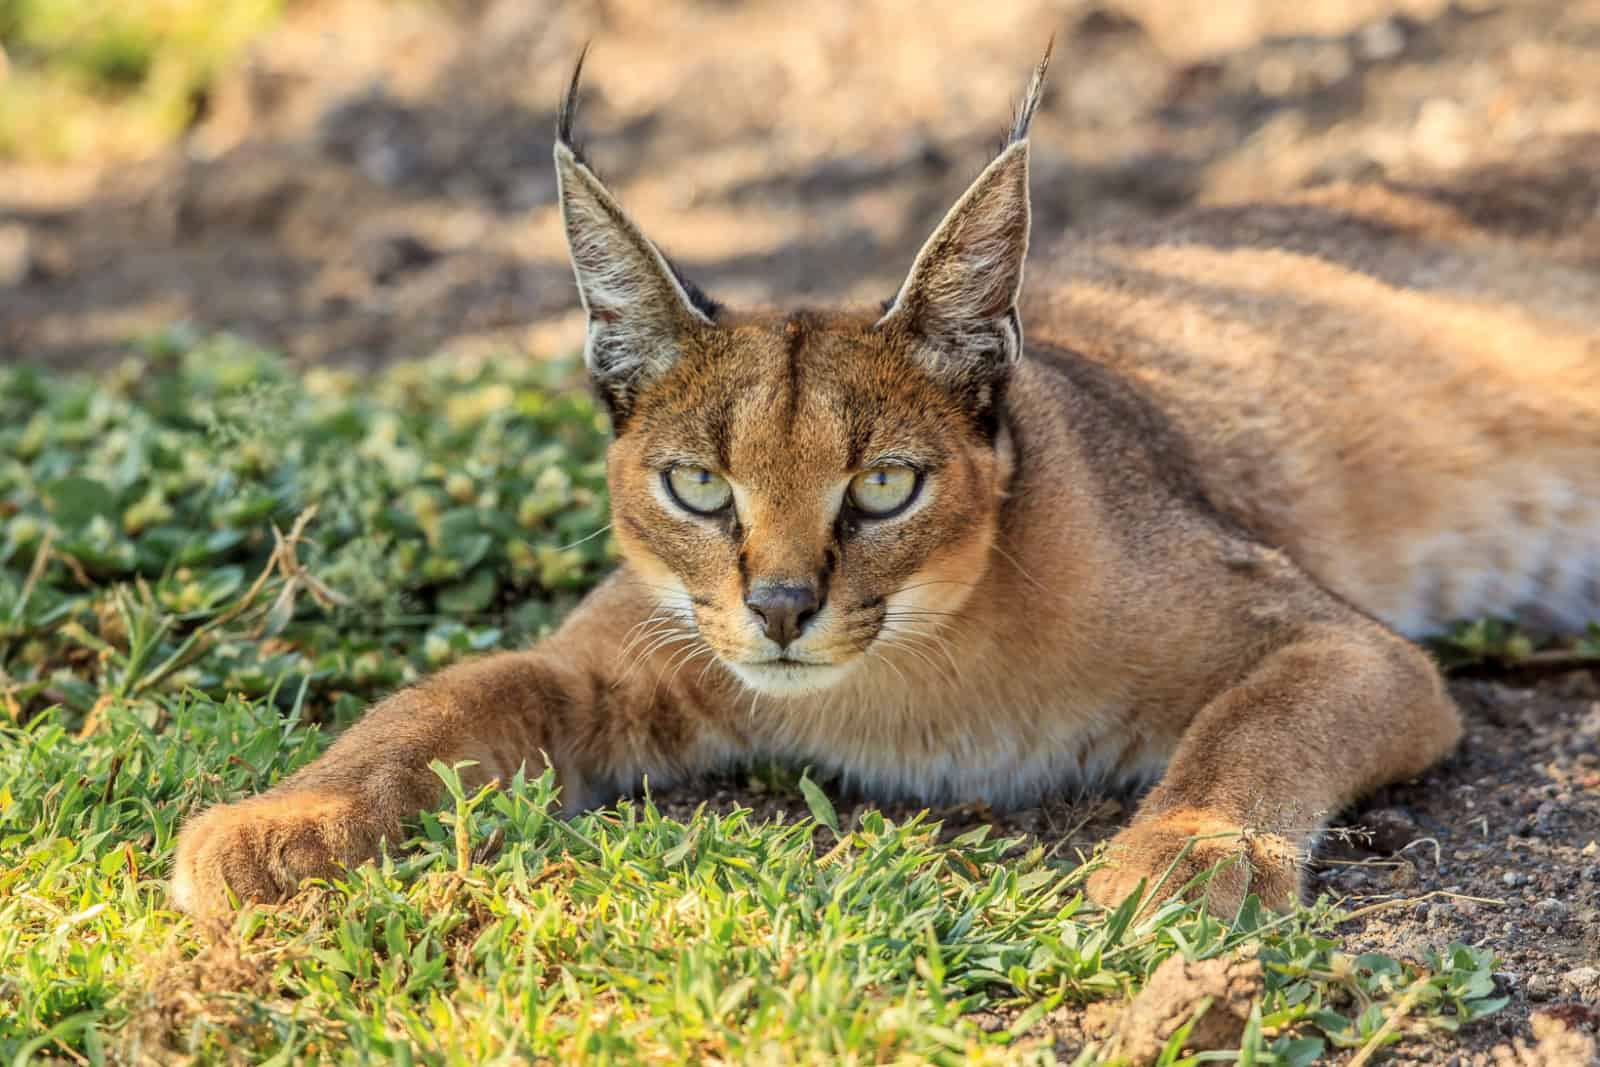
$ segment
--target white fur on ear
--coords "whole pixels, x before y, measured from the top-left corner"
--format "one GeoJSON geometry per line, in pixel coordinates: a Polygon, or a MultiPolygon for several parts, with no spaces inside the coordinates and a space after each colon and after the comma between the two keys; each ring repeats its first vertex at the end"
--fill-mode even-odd
{"type": "Polygon", "coordinates": [[[659,251],[630,220],[594,174],[565,143],[558,141],[554,150],[561,209],[580,298],[590,320],[584,359],[593,378],[611,396],[666,370],[681,354],[685,332],[696,324],[710,325],[711,319],[695,301],[659,251]]]}
{"type": "Polygon", "coordinates": [[[879,324],[905,320],[929,340],[941,356],[961,361],[978,358],[1005,363],[1020,359],[1020,333],[1014,312],[1021,290],[1030,223],[1027,141],[1012,143],[984,170],[952,208],[919,253],[904,284],[879,324]]]}

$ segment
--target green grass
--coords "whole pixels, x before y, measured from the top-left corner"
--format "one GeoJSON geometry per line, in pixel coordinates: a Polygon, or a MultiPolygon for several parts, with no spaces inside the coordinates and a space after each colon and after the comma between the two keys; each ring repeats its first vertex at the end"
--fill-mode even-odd
{"type": "MultiPolygon", "coordinates": [[[[669,819],[646,796],[567,823],[553,816],[547,778],[467,797],[440,766],[454,799],[382,862],[308,889],[288,906],[247,911],[230,928],[203,930],[167,907],[164,883],[178,824],[199,807],[260,791],[312,757],[375,695],[474,650],[521,643],[542,634],[613,561],[604,527],[603,424],[568,363],[428,363],[370,375],[322,370],[297,378],[270,357],[229,341],[171,336],[114,373],[71,379],[0,369],[0,1062],[114,1062],[520,1062],[538,1056],[589,1062],[1046,1062],[1086,1005],[1128,998],[1166,957],[1210,958],[1250,946],[1266,965],[1266,984],[1239,1051],[1209,1057],[1276,1065],[1466,1023],[1497,1008],[1489,954],[1456,946],[1411,963],[1339,951],[1336,910],[1325,902],[1284,918],[1264,916],[1252,902],[1228,925],[1178,903],[1140,919],[1088,905],[1079,890],[1087,869],[1031,842],[970,833],[951,839],[925,817],[896,822],[876,812],[842,827],[825,792],[805,777],[766,776],[793,814],[760,820],[742,807],[669,819]]],[[[1173,1045],[1167,1062],[1200,1062],[1173,1045]]]]}
{"type": "Polygon", "coordinates": [[[10,71],[0,82],[0,158],[59,161],[85,157],[137,155],[163,144],[193,120],[201,100],[221,71],[239,55],[250,39],[279,17],[283,0],[0,0],[0,50],[10,71]]]}

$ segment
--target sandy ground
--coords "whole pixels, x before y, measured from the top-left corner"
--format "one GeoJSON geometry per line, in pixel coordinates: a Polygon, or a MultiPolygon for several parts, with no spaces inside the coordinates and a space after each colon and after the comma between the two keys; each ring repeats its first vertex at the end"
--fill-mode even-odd
{"type": "Polygon", "coordinates": [[[1127,0],[1118,8],[1036,0],[869,0],[802,5],[724,0],[466,0],[437,4],[302,0],[211,97],[204,121],[164,157],[64,171],[0,170],[0,357],[64,365],[113,358],[126,338],[181,318],[240,332],[306,360],[378,361],[450,347],[570,344],[577,335],[576,303],[555,212],[550,156],[554,102],[581,42],[594,41],[582,119],[594,159],[645,228],[711,293],[726,302],[876,300],[892,291],[922,239],[996,143],[1026,73],[1052,32],[1059,38],[1051,92],[1035,125],[1033,184],[1039,233],[1162,214],[1199,200],[1238,199],[1327,177],[1416,174],[1512,154],[1531,139],[1600,129],[1600,0],[1528,0],[1498,8],[1375,0],[1307,4],[1276,0],[1127,0]]]}
{"type": "MultiPolygon", "coordinates": [[[[439,350],[514,346],[543,351],[574,343],[580,321],[554,208],[550,156],[554,103],[578,47],[594,40],[582,120],[594,160],[644,227],[713,295],[728,302],[877,300],[893,290],[919,243],[995,145],[1026,72],[1052,32],[1059,39],[1051,92],[1033,129],[1035,220],[1043,232],[1158,216],[1197,202],[1239,199],[1331,178],[1464,172],[1551,135],[1600,132],[1600,0],[1529,0],[1494,6],[1444,3],[1130,0],[1105,8],[1080,2],[884,0],[804,5],[724,0],[491,0],[381,6],[377,0],[303,0],[211,98],[206,116],[169,154],[60,172],[0,167],[0,358],[79,367],[118,358],[126,337],[184,318],[281,347],[298,361],[377,362],[439,350]]],[[[1390,1062],[1490,1063],[1492,1046],[1530,1033],[1532,1015],[1551,1012],[1593,1030],[1600,1014],[1600,685],[1593,672],[1539,678],[1458,680],[1472,728],[1460,755],[1422,780],[1389,791],[1341,820],[1372,832],[1325,848],[1314,884],[1359,906],[1394,901],[1349,925],[1352,944],[1411,955],[1455,939],[1496,948],[1513,1007],[1455,1042],[1410,1045],[1390,1062]]],[[[1125,813],[1124,801],[1066,796],[1040,810],[1005,816],[1003,824],[1069,850],[1110,832],[1125,813]]],[[[737,781],[683,795],[680,803],[769,803],[737,781]]],[[[1070,1057],[1077,1024],[1046,1021],[1070,1057]]],[[[988,817],[955,811],[953,824],[988,817]]]]}

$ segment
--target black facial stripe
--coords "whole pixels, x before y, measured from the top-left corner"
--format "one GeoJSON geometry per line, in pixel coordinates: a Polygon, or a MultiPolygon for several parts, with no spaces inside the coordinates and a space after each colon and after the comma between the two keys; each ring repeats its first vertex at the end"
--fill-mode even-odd
{"type": "Polygon", "coordinates": [[[708,430],[720,470],[727,471],[731,465],[730,456],[731,450],[730,431],[731,416],[725,405],[711,414],[708,425],[708,430]]]}
{"type": "Polygon", "coordinates": [[[833,546],[830,545],[825,551],[824,558],[824,565],[818,576],[817,606],[816,610],[820,612],[827,602],[831,580],[837,564],[838,555],[833,546]]]}
{"type": "Polygon", "coordinates": [[[809,325],[806,315],[798,312],[791,316],[785,326],[786,358],[786,387],[784,424],[791,433],[798,414],[802,387],[800,354],[806,343],[809,332],[809,325]]]}
{"type": "Polygon", "coordinates": [[[859,523],[853,520],[850,507],[846,501],[839,511],[835,518],[833,530],[835,543],[842,545],[859,531],[859,523]]]}
{"type": "Polygon", "coordinates": [[[649,532],[646,527],[629,514],[625,513],[619,513],[616,518],[630,533],[640,540],[649,543],[649,532]]]}

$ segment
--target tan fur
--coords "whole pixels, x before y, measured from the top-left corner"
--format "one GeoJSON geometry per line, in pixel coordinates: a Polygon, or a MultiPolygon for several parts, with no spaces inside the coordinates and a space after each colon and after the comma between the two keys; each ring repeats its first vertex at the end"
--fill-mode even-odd
{"type": "Polygon", "coordinates": [[[478,782],[553,762],[569,811],[759,754],[818,764],[879,795],[1016,804],[1063,785],[1157,782],[1089,888],[1108,904],[1161,875],[1193,840],[1167,890],[1227,858],[1209,901],[1226,914],[1251,890],[1283,908],[1299,893],[1301,856],[1329,817],[1366,790],[1422,771],[1456,743],[1459,719],[1430,660],[1395,631],[1422,634],[1458,615],[1497,611],[1567,626],[1600,616],[1600,270],[1550,235],[1496,226],[1495,188],[1328,187],[1259,206],[1209,208],[1164,224],[1067,240],[1033,255],[1020,313],[1023,356],[1011,310],[1027,243],[1025,118],[1014,142],[934,235],[888,313],[705,314],[572,151],[557,152],[591,328],[591,365],[620,427],[608,457],[615,527],[627,563],[540,646],[459,666],[381,703],[322,758],[263,796],[204,812],[184,827],[172,889],[182,908],[223,911],[229,889],[246,900],[282,900],[303,878],[366,859],[441,793],[428,761],[476,758],[478,782]],[[887,455],[926,470],[924,493],[900,519],[855,521],[841,503],[849,478],[887,455]],[[760,580],[810,583],[826,597],[782,665],[744,599],[760,580]],[[660,472],[677,462],[705,466],[731,481],[737,506],[720,519],[687,516],[662,489],[660,472]]]}

